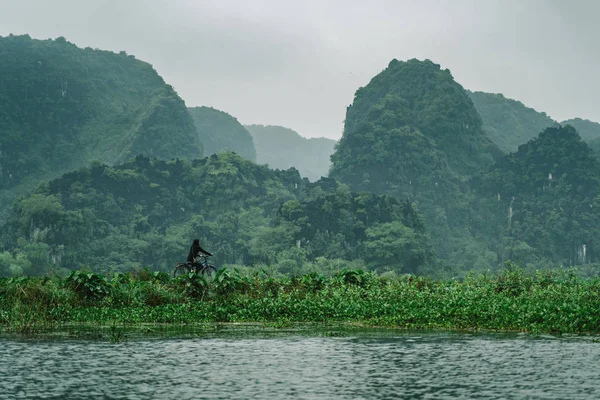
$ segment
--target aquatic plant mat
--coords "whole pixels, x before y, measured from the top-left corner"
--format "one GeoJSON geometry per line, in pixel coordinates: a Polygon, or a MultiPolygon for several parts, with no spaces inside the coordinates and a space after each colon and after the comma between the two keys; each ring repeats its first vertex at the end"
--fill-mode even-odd
{"type": "Polygon", "coordinates": [[[243,275],[239,271],[222,269],[215,276],[207,277],[190,273],[172,280],[167,273],[156,272],[133,275],[117,273],[110,277],[86,271],[76,271],[66,278],[22,278],[0,279],[0,330],[11,334],[36,335],[59,330],[75,336],[94,330],[98,335],[110,335],[117,342],[125,330],[148,332],[190,329],[202,334],[232,326],[242,329],[289,329],[302,326],[384,327],[417,330],[454,330],[474,332],[488,332],[493,331],[562,334],[596,334],[600,332],[600,280],[579,278],[571,271],[551,271],[527,273],[517,268],[511,268],[496,275],[473,275],[460,280],[437,280],[414,276],[386,276],[360,270],[343,270],[332,276],[326,277],[315,273],[294,278],[287,276],[243,275]]]}

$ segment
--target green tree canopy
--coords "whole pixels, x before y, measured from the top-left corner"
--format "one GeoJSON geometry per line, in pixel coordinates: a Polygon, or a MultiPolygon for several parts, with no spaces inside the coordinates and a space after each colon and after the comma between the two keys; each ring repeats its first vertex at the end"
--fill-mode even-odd
{"type": "Polygon", "coordinates": [[[185,258],[192,239],[199,237],[203,247],[215,253],[217,264],[244,264],[310,261],[326,256],[348,260],[369,259],[373,267],[383,266],[401,271],[416,271],[434,260],[422,219],[410,202],[403,203],[389,197],[367,193],[352,193],[347,186],[327,178],[314,183],[301,178],[297,170],[271,170],[248,161],[233,153],[223,153],[191,162],[179,160],[169,161],[153,160],[140,156],[129,162],[116,166],[98,164],[66,174],[61,178],[39,187],[38,191],[17,203],[1,231],[2,247],[14,257],[4,260],[0,268],[4,273],[19,264],[16,256],[23,257],[35,265],[35,273],[40,273],[52,266],[67,268],[93,267],[104,271],[121,270],[145,266],[166,270],[185,258]],[[367,232],[380,224],[395,224],[389,241],[398,235],[403,244],[402,251],[415,255],[395,260],[383,251],[370,256],[367,248],[381,238],[370,240],[367,232]]]}

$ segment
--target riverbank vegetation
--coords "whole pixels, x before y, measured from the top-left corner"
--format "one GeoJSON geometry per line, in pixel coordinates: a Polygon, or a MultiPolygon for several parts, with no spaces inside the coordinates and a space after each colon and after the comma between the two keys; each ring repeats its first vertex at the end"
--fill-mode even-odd
{"type": "Polygon", "coordinates": [[[70,324],[88,324],[130,326],[147,323],[172,325],[223,322],[258,322],[282,326],[293,323],[346,323],[410,329],[440,329],[482,331],[512,331],[558,334],[562,333],[591,334],[600,332],[600,279],[581,278],[572,270],[554,270],[527,272],[507,262],[507,267],[498,274],[471,274],[460,280],[437,280],[412,275],[378,274],[360,269],[342,269],[329,276],[316,272],[296,276],[271,274],[266,270],[221,269],[212,278],[191,273],[172,280],[168,273],[143,270],[133,273],[115,273],[110,276],[83,270],[72,272],[67,278],[49,277],[4,278],[0,280],[0,330],[23,334],[36,334],[70,324]]]}

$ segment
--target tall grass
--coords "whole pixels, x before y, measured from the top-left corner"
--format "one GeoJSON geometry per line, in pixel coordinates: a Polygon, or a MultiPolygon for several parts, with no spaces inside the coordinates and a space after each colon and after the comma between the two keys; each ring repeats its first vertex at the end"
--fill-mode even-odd
{"type": "Polygon", "coordinates": [[[571,271],[557,270],[529,273],[512,266],[499,274],[471,274],[460,280],[437,280],[409,275],[377,274],[360,270],[345,269],[327,277],[316,272],[296,277],[272,275],[264,271],[221,269],[215,276],[208,278],[191,274],[171,280],[167,274],[152,272],[106,276],[86,271],[76,271],[66,278],[16,278],[0,280],[0,329],[23,333],[35,333],[69,323],[126,324],[146,323],[189,324],[211,322],[261,322],[273,324],[298,322],[357,323],[366,325],[420,329],[484,330],[559,333],[600,333],[600,280],[579,278],[571,271]]]}

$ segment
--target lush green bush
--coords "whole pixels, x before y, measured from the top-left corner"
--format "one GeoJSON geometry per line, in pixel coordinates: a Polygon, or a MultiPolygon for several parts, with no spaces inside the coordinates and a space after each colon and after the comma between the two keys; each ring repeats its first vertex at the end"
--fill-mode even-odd
{"type": "Polygon", "coordinates": [[[90,301],[97,300],[102,300],[110,294],[110,287],[108,279],[105,275],[92,272],[88,270],[83,270],[79,271],[73,271],[65,280],[65,284],[76,293],[81,300],[86,300],[90,301]]]}

